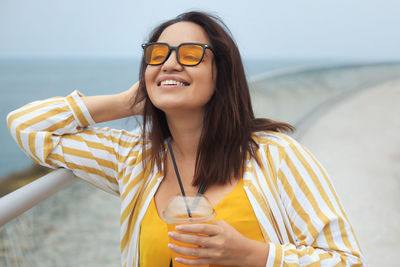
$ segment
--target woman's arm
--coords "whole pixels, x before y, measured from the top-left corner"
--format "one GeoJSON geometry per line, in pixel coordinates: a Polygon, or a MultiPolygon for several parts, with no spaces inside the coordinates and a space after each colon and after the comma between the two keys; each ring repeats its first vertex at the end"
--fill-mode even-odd
{"type": "MultiPolygon", "coordinates": [[[[29,157],[39,164],[54,168],[61,167],[73,170],[74,174],[106,191],[118,194],[120,192],[119,180],[130,173],[135,165],[140,135],[120,130],[115,130],[107,128],[97,128],[89,126],[95,123],[91,113],[100,121],[105,120],[104,114],[106,109],[110,114],[109,119],[117,119],[132,113],[127,112],[123,106],[123,101],[118,101],[116,97],[111,99],[104,96],[84,98],[76,91],[66,97],[58,97],[30,103],[10,113],[7,118],[9,130],[18,144],[29,157]],[[87,107],[84,101],[89,102],[87,107]],[[94,101],[98,98],[102,101],[94,101]]],[[[132,88],[126,92],[133,91],[132,88]]]]}
{"type": "Polygon", "coordinates": [[[310,265],[327,266],[365,266],[365,261],[351,226],[335,191],[332,183],[325,170],[312,154],[300,144],[289,137],[283,136],[289,144],[279,149],[279,165],[276,170],[277,179],[276,184],[278,193],[291,226],[289,230],[292,234],[294,240],[285,244],[270,244],[270,249],[268,261],[280,266],[290,262],[295,266],[306,266],[310,265]]]}
{"type": "Polygon", "coordinates": [[[92,118],[97,123],[119,119],[137,115],[143,114],[142,108],[143,104],[138,104],[133,106],[136,96],[138,89],[139,82],[136,82],[133,86],[126,91],[118,94],[111,95],[89,96],[83,96],[82,99],[92,118]]]}

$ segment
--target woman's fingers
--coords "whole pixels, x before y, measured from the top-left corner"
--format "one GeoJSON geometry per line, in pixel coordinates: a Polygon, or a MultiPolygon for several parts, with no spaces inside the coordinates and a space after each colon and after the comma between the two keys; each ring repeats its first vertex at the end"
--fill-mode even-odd
{"type": "Polygon", "coordinates": [[[177,261],[184,264],[196,266],[209,264],[211,263],[211,259],[213,252],[212,250],[206,248],[192,247],[178,246],[174,244],[169,244],[168,247],[172,250],[184,256],[185,257],[179,257],[175,259],[177,261]],[[188,257],[195,257],[193,258],[186,258],[188,257]]]}
{"type": "Polygon", "coordinates": [[[201,234],[209,236],[214,236],[220,233],[220,230],[218,226],[213,224],[182,224],[184,225],[180,225],[176,226],[176,230],[187,233],[201,234]]]}
{"type": "Polygon", "coordinates": [[[209,249],[205,248],[197,247],[193,247],[179,246],[175,244],[168,244],[168,247],[172,250],[182,255],[194,257],[199,258],[208,258],[210,253],[209,249]]]}
{"type": "Polygon", "coordinates": [[[175,244],[169,244],[170,249],[184,256],[184,259],[180,260],[179,262],[189,265],[202,265],[211,263],[214,264],[233,265],[246,266],[247,258],[246,258],[249,253],[249,244],[251,245],[259,241],[256,241],[249,239],[244,236],[233,227],[224,221],[215,221],[210,224],[190,224],[177,226],[176,229],[178,232],[174,231],[168,233],[171,238],[186,244],[196,245],[193,247],[188,247],[184,245],[180,246],[175,244]],[[186,259],[191,256],[199,259],[186,259]],[[206,260],[200,263],[199,260],[206,260]]]}
{"type": "Polygon", "coordinates": [[[206,247],[210,237],[206,236],[195,235],[191,234],[181,234],[177,232],[169,232],[168,235],[172,238],[178,241],[189,244],[200,246],[202,247],[206,247]]]}

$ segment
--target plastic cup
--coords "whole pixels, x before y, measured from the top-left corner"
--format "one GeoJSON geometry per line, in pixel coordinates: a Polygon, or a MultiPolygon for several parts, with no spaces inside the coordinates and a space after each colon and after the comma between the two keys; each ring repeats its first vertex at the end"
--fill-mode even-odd
{"type": "MultiPolygon", "coordinates": [[[[163,220],[167,223],[169,232],[174,231],[179,232],[174,228],[178,225],[184,224],[205,223],[210,223],[215,216],[215,212],[212,206],[206,197],[202,195],[198,194],[197,195],[187,196],[178,195],[173,197],[169,200],[166,208],[163,212],[162,215],[163,220]]],[[[192,259],[197,257],[188,256],[179,254],[171,250],[171,255],[173,262],[174,267],[188,266],[183,264],[174,261],[176,257],[190,258],[192,259]]],[[[195,245],[189,244],[177,241],[171,238],[170,237],[170,242],[179,246],[194,247],[198,247],[195,245]]],[[[208,265],[201,265],[204,266],[210,266],[208,265]]]]}

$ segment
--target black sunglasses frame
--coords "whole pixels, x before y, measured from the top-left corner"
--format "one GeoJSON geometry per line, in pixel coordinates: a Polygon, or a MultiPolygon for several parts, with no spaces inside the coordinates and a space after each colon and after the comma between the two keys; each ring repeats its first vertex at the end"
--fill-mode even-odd
{"type": "Polygon", "coordinates": [[[161,63],[155,64],[151,64],[146,61],[146,56],[144,56],[144,60],[147,65],[150,65],[155,66],[164,64],[167,61],[171,54],[171,50],[175,50],[176,58],[177,62],[181,65],[186,66],[195,66],[199,65],[202,61],[205,54],[206,49],[209,49],[214,53],[213,49],[208,45],[207,44],[197,43],[181,43],[180,45],[176,46],[171,46],[167,43],[159,42],[148,42],[150,43],[145,43],[141,45],[145,53],[146,48],[154,44],[165,45],[168,47],[168,52],[165,58],[161,63]],[[178,49],[184,45],[198,45],[202,47],[203,49],[202,55],[198,63],[194,64],[184,64],[180,62],[178,54],[178,49]]]}

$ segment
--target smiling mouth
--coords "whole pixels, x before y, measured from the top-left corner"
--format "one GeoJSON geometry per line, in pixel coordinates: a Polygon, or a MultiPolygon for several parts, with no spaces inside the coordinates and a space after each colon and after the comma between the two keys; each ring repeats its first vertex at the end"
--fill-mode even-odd
{"type": "Polygon", "coordinates": [[[185,82],[180,82],[173,80],[165,80],[160,82],[159,81],[158,86],[186,86],[190,85],[189,83],[185,82]]]}

